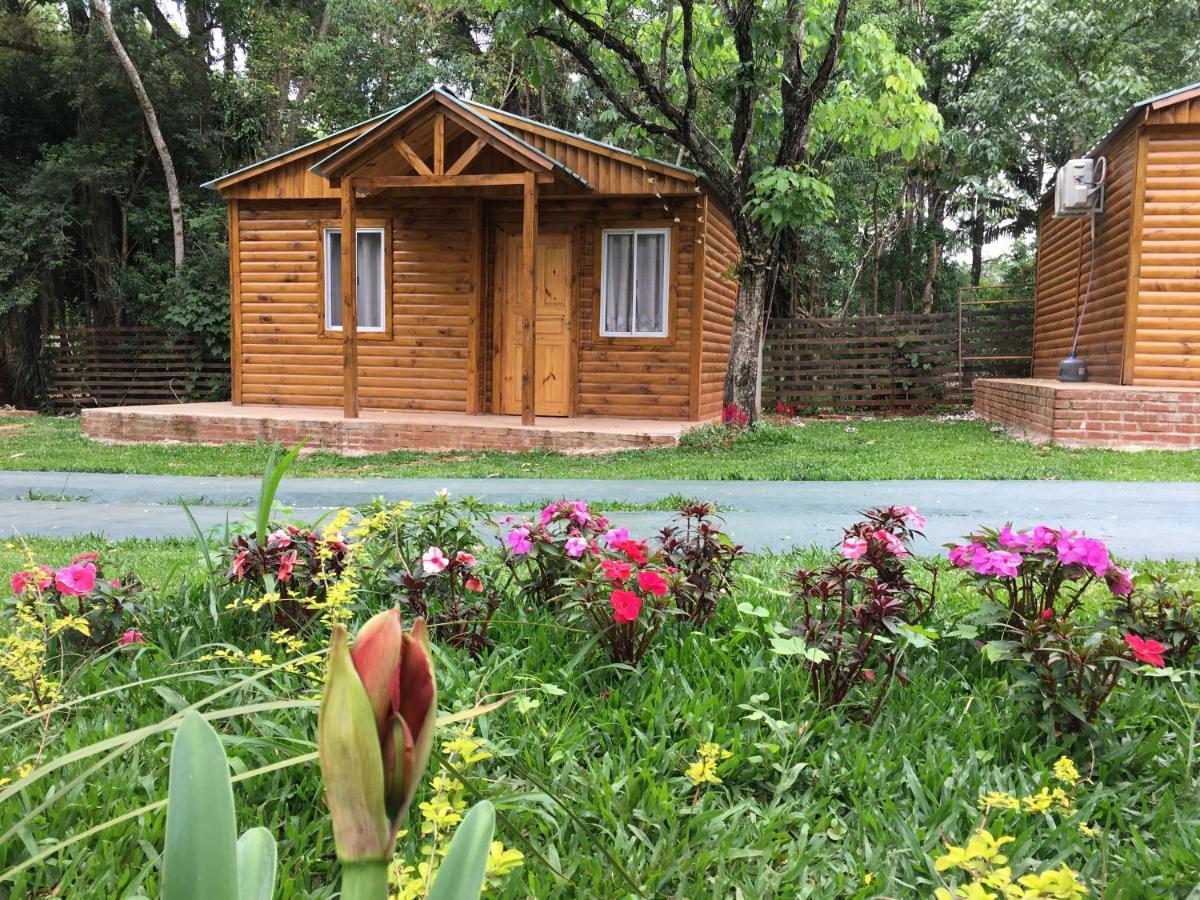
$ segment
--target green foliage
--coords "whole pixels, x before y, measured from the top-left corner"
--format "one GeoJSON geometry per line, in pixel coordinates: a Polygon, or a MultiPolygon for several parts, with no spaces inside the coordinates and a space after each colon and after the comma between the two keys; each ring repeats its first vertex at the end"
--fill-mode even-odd
{"type": "Polygon", "coordinates": [[[427,900],[473,900],[478,897],[483,887],[495,821],[495,809],[489,801],[482,800],[471,809],[458,827],[427,895],[427,900]]]}

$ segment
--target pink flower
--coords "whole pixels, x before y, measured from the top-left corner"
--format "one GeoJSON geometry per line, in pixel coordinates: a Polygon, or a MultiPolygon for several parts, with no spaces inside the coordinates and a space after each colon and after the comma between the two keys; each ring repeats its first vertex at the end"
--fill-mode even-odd
{"type": "Polygon", "coordinates": [[[948,553],[949,560],[956,566],[962,568],[973,565],[975,558],[980,554],[987,554],[987,547],[980,542],[975,540],[951,548],[948,553]]]}
{"type": "Polygon", "coordinates": [[[656,596],[662,596],[666,593],[668,586],[667,581],[660,575],[651,571],[643,570],[638,572],[638,585],[640,590],[648,592],[656,596]]]}
{"type": "Polygon", "coordinates": [[[483,584],[478,578],[472,577],[466,580],[464,584],[465,589],[469,591],[478,593],[483,591],[483,584]]]}
{"type": "Polygon", "coordinates": [[[88,594],[94,589],[96,577],[96,567],[91,561],[84,563],[75,563],[59,569],[55,574],[55,585],[64,595],[73,596],[82,596],[88,594]]]}
{"type": "Polygon", "coordinates": [[[521,555],[528,554],[532,548],[532,543],[529,537],[531,531],[526,527],[519,527],[509,531],[506,536],[506,540],[514,555],[521,555]]]}
{"type": "Polygon", "coordinates": [[[284,548],[288,546],[292,543],[292,539],[288,532],[282,529],[269,534],[267,542],[268,546],[273,545],[280,548],[284,548]]]}
{"type": "Polygon", "coordinates": [[[558,505],[557,503],[553,503],[546,506],[541,512],[539,518],[540,522],[543,526],[547,525],[552,521],[557,510],[558,505]]]}
{"type": "Polygon", "coordinates": [[[628,541],[629,535],[627,528],[617,528],[609,529],[603,536],[606,543],[611,546],[628,541]]]}
{"type": "Polygon", "coordinates": [[[918,513],[915,507],[905,505],[898,508],[906,522],[916,529],[923,529],[926,525],[926,518],[918,513]]]}
{"type": "Polygon", "coordinates": [[[1070,532],[1063,532],[1056,544],[1059,561],[1065,565],[1080,565],[1092,571],[1098,576],[1103,576],[1111,566],[1107,549],[1103,542],[1070,532]]]}
{"type": "Polygon", "coordinates": [[[1106,580],[1111,592],[1115,596],[1127,596],[1132,594],[1134,587],[1129,573],[1116,567],[1112,567],[1107,572],[1105,576],[1106,580]]]}
{"type": "Polygon", "coordinates": [[[881,542],[886,546],[887,550],[897,557],[904,557],[908,556],[908,551],[902,540],[892,533],[884,530],[877,530],[873,535],[877,540],[881,542]]]}
{"type": "Polygon", "coordinates": [[[1034,528],[1031,539],[1031,548],[1036,551],[1055,544],[1058,539],[1059,535],[1057,530],[1049,526],[1043,525],[1039,525],[1034,528]]]}
{"type": "Polygon", "coordinates": [[[621,623],[631,622],[637,619],[643,602],[638,595],[630,591],[617,589],[612,592],[610,600],[613,610],[614,621],[621,623]]]}
{"type": "Polygon", "coordinates": [[[847,559],[856,559],[860,558],[867,552],[868,546],[866,539],[859,537],[847,537],[841,546],[841,555],[847,559]]]}
{"type": "Polygon", "coordinates": [[[13,594],[21,595],[33,580],[32,573],[21,571],[15,573],[11,576],[10,585],[13,594]]]}
{"type": "Polygon", "coordinates": [[[1161,667],[1165,665],[1163,655],[1167,648],[1157,641],[1144,639],[1134,634],[1130,633],[1125,635],[1125,640],[1137,659],[1154,667],[1161,667]]]}
{"type": "Polygon", "coordinates": [[[99,552],[87,552],[85,553],[80,553],[73,557],[72,563],[91,562],[96,562],[99,558],[99,552]]]}
{"type": "Polygon", "coordinates": [[[621,582],[629,578],[632,572],[632,565],[628,562],[616,560],[602,559],[601,566],[607,579],[614,582],[621,582]]]}
{"type": "Polygon", "coordinates": [[[998,539],[1001,547],[1008,550],[1019,550],[1027,547],[1031,544],[1032,538],[1027,533],[1014,531],[1010,526],[1006,525],[1001,528],[998,539]]]}
{"type": "Polygon", "coordinates": [[[586,502],[582,500],[575,500],[569,517],[581,525],[586,525],[590,518],[590,514],[586,502]]]}
{"type": "Polygon", "coordinates": [[[431,546],[425,552],[422,556],[422,567],[425,574],[430,575],[442,572],[449,565],[449,560],[445,554],[439,547],[431,546]]]}
{"type": "Polygon", "coordinates": [[[127,646],[135,644],[144,644],[145,640],[141,632],[136,629],[130,629],[125,631],[117,641],[119,646],[127,646]]]}
{"type": "Polygon", "coordinates": [[[231,573],[235,578],[240,579],[244,577],[248,555],[248,551],[242,549],[237,555],[234,560],[231,567],[231,573]]]}
{"type": "Polygon", "coordinates": [[[983,575],[993,574],[1008,577],[1016,577],[1023,560],[1020,554],[1000,550],[983,553],[976,553],[971,563],[977,573],[983,575]]]}
{"type": "Polygon", "coordinates": [[[583,555],[587,548],[587,540],[578,536],[571,536],[565,542],[565,552],[568,557],[579,558],[583,555]]]}
{"type": "Polygon", "coordinates": [[[277,572],[278,581],[285,582],[289,580],[298,557],[298,551],[292,550],[291,552],[282,556],[279,561],[277,572]]]}
{"type": "Polygon", "coordinates": [[[458,551],[455,555],[455,560],[458,564],[469,567],[476,565],[476,559],[471,553],[464,551],[458,551]]]}

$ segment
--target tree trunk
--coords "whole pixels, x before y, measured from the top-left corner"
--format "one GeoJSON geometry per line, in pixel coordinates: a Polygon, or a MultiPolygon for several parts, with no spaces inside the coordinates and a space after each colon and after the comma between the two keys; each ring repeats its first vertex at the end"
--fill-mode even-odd
{"type": "Polygon", "coordinates": [[[983,204],[978,204],[971,230],[971,249],[972,253],[971,274],[971,285],[977,287],[980,283],[982,274],[986,221],[983,204]]]}
{"type": "Polygon", "coordinates": [[[935,241],[931,247],[928,267],[922,293],[922,312],[928,314],[932,312],[934,303],[934,283],[938,267],[942,246],[940,242],[935,241]]]}
{"type": "Polygon", "coordinates": [[[182,209],[177,178],[171,156],[163,138],[155,111],[136,68],[116,33],[103,0],[92,0],[92,5],[102,24],[115,53],[130,81],[144,116],[163,168],[173,228],[175,278],[180,279],[184,260],[184,239],[182,209]]]}
{"type": "Polygon", "coordinates": [[[771,268],[766,261],[757,259],[752,261],[744,260],[741,272],[732,328],[730,351],[724,387],[724,402],[726,406],[734,405],[749,414],[752,420],[758,417],[757,399],[761,373],[761,359],[760,354],[771,268]]]}

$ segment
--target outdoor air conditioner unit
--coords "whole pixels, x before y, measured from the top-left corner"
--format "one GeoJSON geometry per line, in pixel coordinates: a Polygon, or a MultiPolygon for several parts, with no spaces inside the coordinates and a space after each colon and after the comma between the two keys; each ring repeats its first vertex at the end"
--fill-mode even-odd
{"type": "Polygon", "coordinates": [[[1097,178],[1097,165],[1094,160],[1086,158],[1069,160],[1057,173],[1055,192],[1055,217],[1080,217],[1103,211],[1103,185],[1106,166],[1105,161],[1101,161],[1097,178]]]}

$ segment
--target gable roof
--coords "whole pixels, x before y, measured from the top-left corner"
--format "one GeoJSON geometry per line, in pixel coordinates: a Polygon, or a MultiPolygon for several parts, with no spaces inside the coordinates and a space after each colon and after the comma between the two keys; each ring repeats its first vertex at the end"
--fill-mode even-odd
{"type": "Polygon", "coordinates": [[[1130,108],[1116,125],[1090,149],[1086,155],[1090,156],[1095,153],[1103,146],[1112,140],[1116,135],[1133,121],[1144,111],[1155,111],[1181,103],[1186,102],[1200,95],[1200,81],[1193,84],[1168,91],[1139,101],[1130,108]]]}
{"type": "Polygon", "coordinates": [[[340,165],[359,156],[363,149],[437,103],[446,111],[470,123],[471,127],[487,134],[511,157],[518,158],[531,169],[553,172],[566,180],[585,187],[592,187],[582,176],[551,152],[538,148],[519,132],[551,138],[543,143],[551,147],[569,144],[585,152],[601,154],[652,173],[659,173],[693,185],[700,181],[698,173],[685,167],[646,157],[588,137],[551,126],[474,101],[463,99],[443,87],[435,86],[408,103],[331,134],[240,168],[206,182],[202,186],[221,190],[323,149],[330,149],[329,153],[309,169],[322,177],[336,177],[340,165]]]}

